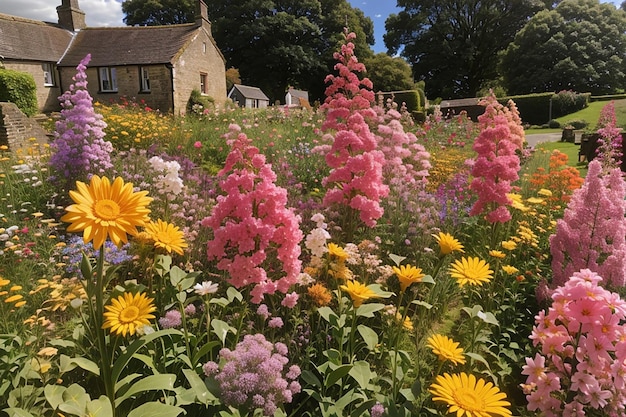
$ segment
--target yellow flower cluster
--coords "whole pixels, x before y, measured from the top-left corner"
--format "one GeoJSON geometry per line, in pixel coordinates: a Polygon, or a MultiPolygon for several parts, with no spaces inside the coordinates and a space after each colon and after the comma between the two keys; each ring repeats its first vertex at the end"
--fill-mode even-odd
{"type": "Polygon", "coordinates": [[[9,286],[12,282],[9,280],[4,278],[0,278],[0,297],[3,297],[3,301],[5,304],[12,305],[12,307],[18,308],[22,307],[26,304],[26,300],[21,292],[23,288],[19,285],[13,285],[9,286]]]}
{"type": "Polygon", "coordinates": [[[30,292],[31,295],[47,290],[49,291],[48,297],[44,304],[44,309],[54,312],[59,311],[65,311],[69,306],[73,305],[77,306],[88,298],[83,285],[76,277],[70,278],[64,278],[59,275],[55,275],[50,280],[46,279],[39,279],[37,287],[30,292]]]}

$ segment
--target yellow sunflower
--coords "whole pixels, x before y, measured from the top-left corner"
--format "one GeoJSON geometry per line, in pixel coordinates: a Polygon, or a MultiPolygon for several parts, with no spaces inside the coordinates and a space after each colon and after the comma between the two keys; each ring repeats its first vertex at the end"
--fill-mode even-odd
{"type": "Polygon", "coordinates": [[[420,282],[425,275],[422,273],[422,269],[409,265],[401,265],[399,268],[394,266],[392,268],[397,277],[400,282],[401,291],[405,291],[407,287],[416,282],[420,282]]]}
{"type": "Polygon", "coordinates": [[[70,223],[66,230],[70,232],[83,231],[83,239],[85,243],[92,241],[95,250],[99,249],[108,237],[119,247],[123,243],[127,242],[127,234],[135,236],[138,232],[137,227],[145,225],[150,211],[147,207],[152,200],[145,191],[134,192],[132,183],[125,183],[121,177],[116,178],[112,184],[107,177],[92,176],[89,185],[77,180],[77,190],[70,191],[70,196],[75,203],[66,208],[67,213],[60,220],[70,223]]]}
{"type": "Polygon", "coordinates": [[[427,339],[427,346],[431,348],[434,354],[437,355],[439,360],[443,362],[444,361],[449,360],[456,365],[461,364],[465,364],[463,349],[459,347],[459,343],[454,341],[446,336],[439,334],[435,334],[427,339]]]}
{"type": "Polygon", "coordinates": [[[143,293],[135,294],[129,293],[125,293],[117,298],[112,299],[110,305],[105,306],[106,312],[104,313],[105,321],[102,327],[104,329],[110,328],[111,333],[115,333],[124,337],[128,334],[134,335],[137,329],[145,325],[150,325],[149,320],[156,318],[152,313],[157,309],[152,303],[153,299],[148,297],[143,293]]]}
{"type": "Polygon", "coordinates": [[[357,281],[350,280],[352,281],[347,281],[346,285],[341,285],[340,289],[348,293],[353,301],[353,306],[357,308],[365,301],[371,298],[375,298],[379,297],[374,291],[365,285],[357,281]]]}
{"type": "Polygon", "coordinates": [[[455,251],[464,252],[463,245],[455,238],[451,234],[447,233],[440,232],[437,235],[433,234],[432,236],[436,239],[438,243],[440,248],[440,252],[443,256],[451,253],[455,251]]]}
{"type": "Polygon", "coordinates": [[[183,255],[184,248],[188,247],[188,245],[184,239],[184,234],[179,227],[164,221],[158,218],[157,222],[152,221],[146,225],[145,231],[149,234],[154,243],[155,247],[164,249],[169,253],[174,252],[180,255],[183,255]]]}
{"type": "Polygon", "coordinates": [[[506,394],[502,392],[490,382],[480,379],[477,380],[474,375],[463,373],[450,375],[446,373],[443,375],[438,375],[435,382],[430,386],[429,390],[433,396],[433,401],[445,403],[448,407],[448,413],[454,414],[458,417],[487,417],[485,416],[495,417],[499,416],[504,417],[512,416],[511,411],[505,407],[512,405],[506,399],[506,394]]]}
{"type": "Polygon", "coordinates": [[[489,264],[477,257],[469,258],[464,257],[460,260],[456,260],[450,268],[450,273],[453,278],[455,278],[461,287],[466,284],[475,285],[481,285],[485,282],[489,282],[492,277],[493,271],[489,269],[489,264]]]}

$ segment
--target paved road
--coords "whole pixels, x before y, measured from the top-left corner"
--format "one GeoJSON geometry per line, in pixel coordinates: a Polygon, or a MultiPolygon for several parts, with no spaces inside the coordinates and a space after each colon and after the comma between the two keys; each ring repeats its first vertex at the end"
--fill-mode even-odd
{"type": "Polygon", "coordinates": [[[525,137],[527,142],[529,146],[533,147],[540,143],[547,142],[553,142],[560,141],[563,134],[559,132],[557,133],[533,134],[526,135],[525,137]]]}

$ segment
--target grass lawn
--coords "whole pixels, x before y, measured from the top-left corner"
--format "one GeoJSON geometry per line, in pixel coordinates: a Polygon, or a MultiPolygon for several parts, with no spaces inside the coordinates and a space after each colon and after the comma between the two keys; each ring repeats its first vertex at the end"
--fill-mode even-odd
{"type": "MultiPolygon", "coordinates": [[[[590,103],[588,107],[577,112],[564,116],[555,119],[563,126],[567,125],[570,121],[577,120],[586,120],[589,124],[588,128],[594,130],[600,115],[602,108],[610,102],[608,101],[596,101],[590,103]]],[[[618,126],[626,128],[626,99],[625,99],[615,101],[615,109],[618,126]]],[[[556,129],[530,129],[526,130],[526,134],[541,133],[548,133],[561,132],[561,127],[556,129]]]]}

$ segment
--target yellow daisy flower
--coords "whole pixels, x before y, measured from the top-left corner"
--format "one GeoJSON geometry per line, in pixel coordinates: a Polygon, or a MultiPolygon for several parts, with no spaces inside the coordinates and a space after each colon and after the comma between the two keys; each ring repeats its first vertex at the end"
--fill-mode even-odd
{"type": "Polygon", "coordinates": [[[490,250],[489,253],[490,256],[500,259],[504,258],[506,256],[502,251],[496,250],[490,250]]]}
{"type": "Polygon", "coordinates": [[[134,192],[132,183],[125,183],[121,177],[116,178],[112,184],[107,177],[92,176],[89,185],[77,180],[77,190],[70,191],[70,196],[75,203],[66,208],[67,213],[60,220],[71,224],[66,229],[70,232],[83,231],[83,239],[85,243],[92,241],[94,249],[98,250],[108,238],[119,247],[123,243],[127,243],[127,234],[135,236],[138,232],[137,227],[145,225],[150,211],[147,207],[152,200],[145,191],[134,192]]]}
{"type": "Polygon", "coordinates": [[[454,262],[450,268],[450,273],[453,278],[455,278],[461,287],[466,284],[475,285],[481,285],[485,282],[489,282],[492,277],[493,271],[489,269],[489,264],[477,257],[469,258],[463,258],[454,262]]]}
{"type": "Polygon", "coordinates": [[[169,253],[174,252],[180,255],[184,255],[184,249],[189,246],[184,239],[184,234],[179,227],[164,221],[158,218],[157,222],[152,221],[146,225],[146,231],[154,242],[155,247],[164,249],[169,253]]]}
{"type": "Polygon", "coordinates": [[[433,396],[433,401],[445,403],[448,408],[448,413],[455,414],[459,417],[483,417],[487,416],[494,417],[507,417],[512,416],[511,411],[505,407],[512,405],[506,399],[506,394],[502,392],[490,382],[481,379],[477,379],[474,375],[463,373],[450,375],[446,373],[443,375],[438,375],[435,382],[430,386],[429,390],[433,396]]]}
{"type": "Polygon", "coordinates": [[[444,361],[449,360],[456,365],[461,364],[465,364],[463,349],[459,347],[459,343],[441,334],[435,334],[427,339],[427,346],[431,348],[434,354],[437,355],[439,360],[443,362],[444,361]]]}
{"type": "Polygon", "coordinates": [[[409,265],[401,265],[399,268],[394,266],[392,268],[397,277],[400,282],[401,291],[405,291],[407,287],[416,282],[420,282],[425,275],[422,273],[422,269],[409,265]]]}
{"type": "Polygon", "coordinates": [[[348,258],[349,256],[347,252],[342,248],[336,244],[332,243],[328,243],[328,252],[331,259],[335,258],[342,262],[345,262],[348,258]]]}
{"type": "Polygon", "coordinates": [[[540,189],[537,193],[542,196],[547,197],[551,197],[552,195],[552,194],[551,190],[547,189],[540,189]]]}
{"type": "Polygon", "coordinates": [[[359,282],[350,280],[352,281],[347,281],[346,285],[341,285],[340,289],[348,293],[353,301],[353,306],[357,308],[365,301],[371,298],[375,298],[379,297],[374,291],[365,285],[359,282]]]}
{"type": "Polygon", "coordinates": [[[510,251],[515,250],[517,246],[516,242],[512,241],[513,240],[509,240],[507,241],[503,241],[501,244],[501,246],[505,249],[510,251]]]}
{"type": "Polygon", "coordinates": [[[402,326],[405,330],[409,331],[413,331],[414,329],[413,324],[410,318],[409,317],[405,317],[403,321],[402,319],[402,315],[400,312],[396,312],[396,319],[397,321],[402,323],[402,326]]]}
{"type": "Polygon", "coordinates": [[[511,275],[518,273],[519,271],[516,267],[509,265],[504,265],[503,267],[502,265],[502,270],[508,274],[511,275]]]}
{"type": "Polygon", "coordinates": [[[152,313],[157,309],[152,303],[153,299],[148,297],[143,293],[135,294],[129,293],[125,293],[117,298],[112,299],[110,305],[105,306],[106,312],[104,313],[105,321],[102,327],[104,329],[110,328],[111,333],[115,333],[124,337],[127,335],[134,335],[139,328],[145,325],[149,325],[149,319],[153,319],[156,317],[152,313]]]}
{"type": "Polygon", "coordinates": [[[455,251],[464,252],[463,245],[455,238],[451,234],[447,233],[439,232],[437,235],[433,234],[432,236],[436,239],[438,243],[440,248],[440,252],[443,256],[451,253],[455,251]]]}

